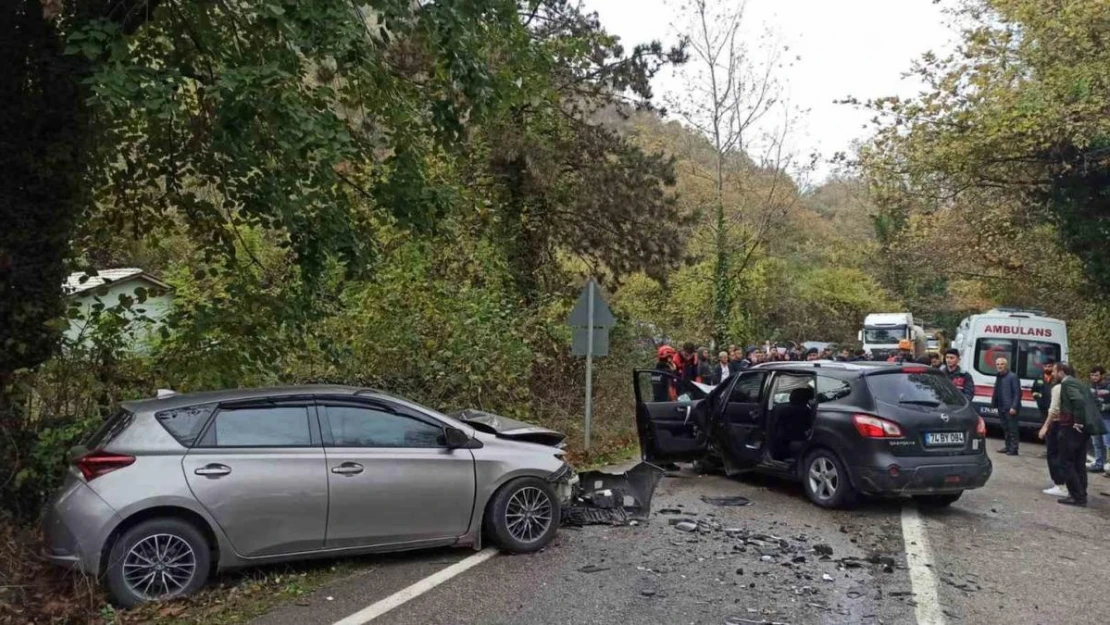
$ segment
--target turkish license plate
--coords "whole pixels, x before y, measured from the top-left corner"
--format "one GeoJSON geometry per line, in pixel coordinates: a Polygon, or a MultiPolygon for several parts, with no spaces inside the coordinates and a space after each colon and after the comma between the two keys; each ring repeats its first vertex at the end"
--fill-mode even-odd
{"type": "Polygon", "coordinates": [[[926,446],[957,445],[963,445],[965,442],[965,432],[933,432],[925,434],[925,442],[926,446]]]}

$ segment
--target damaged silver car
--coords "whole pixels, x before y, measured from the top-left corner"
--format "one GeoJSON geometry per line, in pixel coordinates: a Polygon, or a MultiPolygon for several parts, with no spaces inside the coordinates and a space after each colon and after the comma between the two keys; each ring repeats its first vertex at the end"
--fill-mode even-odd
{"type": "Polygon", "coordinates": [[[485,413],[465,412],[455,418],[374,390],[340,386],[305,386],[189,394],[161,393],[157,398],[127,403],[80,447],[71,451],[69,475],[46,509],[44,531],[49,561],[101,577],[117,603],[124,606],[187,595],[202,587],[213,571],[288,560],[447,546],[480,547],[484,539],[511,553],[540,551],[555,537],[566,504],[581,505],[575,473],[565,461],[560,434],[485,413]]]}

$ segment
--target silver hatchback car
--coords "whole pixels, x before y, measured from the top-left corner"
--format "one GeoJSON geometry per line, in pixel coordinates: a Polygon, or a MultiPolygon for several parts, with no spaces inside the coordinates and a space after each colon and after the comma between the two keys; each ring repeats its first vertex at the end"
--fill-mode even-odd
{"type": "Polygon", "coordinates": [[[285,560],[456,545],[480,548],[483,536],[502,549],[515,553],[538,551],[550,542],[558,529],[562,504],[570,498],[577,478],[557,447],[508,439],[481,424],[472,425],[409,402],[373,390],[333,386],[308,386],[174,395],[127,403],[82,447],[73,449],[66,483],[48,504],[43,524],[48,557],[54,563],[103,577],[115,601],[124,606],[187,595],[202,587],[213,571],[285,560]]]}

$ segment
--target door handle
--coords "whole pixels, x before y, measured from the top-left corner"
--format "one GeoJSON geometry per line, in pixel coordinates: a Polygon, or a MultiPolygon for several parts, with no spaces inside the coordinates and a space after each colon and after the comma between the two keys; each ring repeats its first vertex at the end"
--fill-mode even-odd
{"type": "Polygon", "coordinates": [[[355,475],[363,472],[364,468],[363,465],[352,462],[346,462],[331,469],[331,472],[343,475],[355,475]]]}
{"type": "Polygon", "coordinates": [[[194,473],[197,475],[209,477],[211,478],[224,476],[230,474],[232,471],[230,467],[220,464],[210,464],[203,467],[195,469],[194,473]]]}
{"type": "Polygon", "coordinates": [[[691,408],[688,404],[687,406],[680,406],[676,407],[676,412],[680,413],[684,413],[684,422],[683,420],[684,425],[688,423],[691,413],[691,408]]]}

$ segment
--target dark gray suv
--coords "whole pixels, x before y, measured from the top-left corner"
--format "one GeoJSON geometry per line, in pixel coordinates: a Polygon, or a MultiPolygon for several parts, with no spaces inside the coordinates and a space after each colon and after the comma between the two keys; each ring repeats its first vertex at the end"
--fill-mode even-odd
{"type": "Polygon", "coordinates": [[[81,447],[71,451],[71,469],[64,485],[48,505],[43,526],[49,559],[56,564],[103,576],[114,599],[123,606],[190,594],[203,585],[212,571],[289,559],[453,545],[479,547],[484,535],[499,547],[512,552],[532,552],[549,544],[557,530],[561,506],[571,495],[576,477],[557,447],[508,439],[480,424],[471,425],[410,402],[368,389],[332,386],[310,386],[173,395],[128,403],[81,447]]]}

